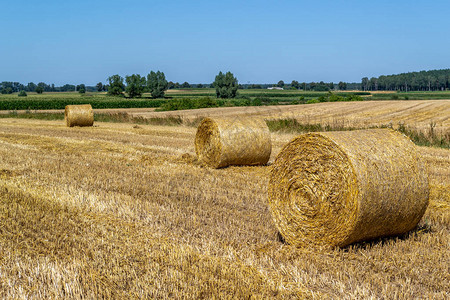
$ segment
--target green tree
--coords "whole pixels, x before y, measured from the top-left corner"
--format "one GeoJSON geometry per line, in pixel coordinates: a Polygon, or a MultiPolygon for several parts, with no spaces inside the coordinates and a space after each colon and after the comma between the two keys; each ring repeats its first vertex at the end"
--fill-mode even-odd
{"type": "Polygon", "coordinates": [[[97,91],[100,92],[103,90],[103,86],[102,82],[98,82],[100,83],[97,83],[96,88],[97,86],[97,91]]]}
{"type": "Polygon", "coordinates": [[[49,91],[50,87],[50,85],[49,87],[46,83],[42,82],[40,82],[37,84],[39,85],[37,86],[42,88],[42,92],[47,91],[45,92],[49,91]]]}
{"type": "Polygon", "coordinates": [[[330,90],[333,90],[334,88],[334,83],[332,82],[331,81],[328,85],[330,90]]]}
{"type": "Polygon", "coordinates": [[[277,86],[283,88],[285,84],[283,80],[280,80],[277,84],[277,86]]]}
{"type": "Polygon", "coordinates": [[[27,95],[27,93],[23,90],[21,90],[18,95],[18,97],[26,97],[27,95]]]}
{"type": "Polygon", "coordinates": [[[345,82],[341,81],[338,83],[338,89],[341,90],[346,90],[347,88],[347,84],[345,82]]]}
{"type": "Polygon", "coordinates": [[[124,85],[124,80],[121,76],[116,74],[117,75],[110,76],[108,79],[109,84],[108,89],[108,95],[113,96],[119,96],[123,95],[123,92],[125,88],[124,85]]]}
{"type": "Polygon", "coordinates": [[[35,89],[35,92],[38,94],[42,94],[44,92],[44,88],[42,86],[38,85],[35,89]]]}
{"type": "Polygon", "coordinates": [[[203,84],[199,83],[198,85],[197,83],[197,88],[203,88],[204,87],[203,84]]]}
{"type": "Polygon", "coordinates": [[[249,89],[262,89],[263,88],[261,84],[253,84],[249,86],[249,89]]]}
{"type": "Polygon", "coordinates": [[[189,83],[188,82],[184,82],[181,86],[181,88],[190,88],[191,87],[189,83]]]}
{"type": "Polygon", "coordinates": [[[299,89],[300,86],[298,81],[294,80],[292,80],[291,84],[291,88],[292,87],[296,89],[299,89]]]}
{"type": "Polygon", "coordinates": [[[31,82],[27,84],[27,88],[29,92],[34,92],[36,88],[36,84],[35,84],[32,82],[31,82]]]}
{"type": "MultiPolygon", "coordinates": [[[[377,78],[373,77],[371,79],[370,77],[369,84],[369,89],[372,90],[377,90],[377,78]]],[[[402,79],[402,85],[403,87],[403,82],[404,82],[402,79]]]]}
{"type": "Polygon", "coordinates": [[[171,81],[169,81],[168,84],[168,89],[174,89],[175,87],[175,83],[171,81]]]}
{"type": "Polygon", "coordinates": [[[214,86],[216,90],[216,94],[217,98],[235,98],[237,94],[238,86],[238,81],[231,72],[227,72],[226,75],[219,71],[219,74],[215,77],[214,86]]]}
{"type": "Polygon", "coordinates": [[[138,74],[134,74],[130,76],[126,76],[125,80],[127,85],[125,89],[125,90],[129,97],[133,98],[137,97],[141,97],[145,89],[146,84],[146,80],[145,77],[142,77],[138,74]]]}
{"type": "Polygon", "coordinates": [[[8,82],[4,81],[0,83],[0,88],[2,92],[3,93],[10,94],[15,92],[19,92],[21,90],[25,88],[23,84],[21,84],[18,82],[8,82]]]}
{"type": "Polygon", "coordinates": [[[317,91],[328,91],[329,89],[329,88],[328,84],[325,84],[324,81],[321,81],[316,85],[314,90],[317,91]]]}
{"type": "Polygon", "coordinates": [[[369,81],[368,77],[363,77],[361,81],[361,86],[364,91],[367,91],[369,87],[369,81]]]}
{"type": "Polygon", "coordinates": [[[85,84],[81,84],[77,86],[77,89],[80,94],[85,94],[86,92],[86,88],[85,84]]]}
{"type": "Polygon", "coordinates": [[[5,87],[1,89],[1,94],[11,94],[13,93],[13,89],[10,87],[5,87]]]}
{"type": "Polygon", "coordinates": [[[63,92],[70,91],[74,91],[76,88],[76,86],[68,84],[63,85],[65,86],[60,87],[60,91],[63,92]]]}
{"type": "Polygon", "coordinates": [[[147,85],[150,92],[153,98],[160,98],[164,97],[164,93],[168,88],[168,83],[163,72],[157,71],[158,72],[151,71],[147,76],[147,85]]]}

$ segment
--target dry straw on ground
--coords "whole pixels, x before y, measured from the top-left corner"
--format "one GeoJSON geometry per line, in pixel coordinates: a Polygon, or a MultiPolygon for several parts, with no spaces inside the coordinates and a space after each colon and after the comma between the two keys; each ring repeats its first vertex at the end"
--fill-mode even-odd
{"type": "Polygon", "coordinates": [[[67,105],[65,108],[65,119],[67,127],[80,126],[92,126],[94,122],[94,115],[92,107],[89,103],[85,105],[67,105]]]}
{"type": "MultiPolygon", "coordinates": [[[[279,242],[267,201],[267,183],[271,167],[244,167],[208,170],[189,160],[185,153],[195,155],[194,142],[196,128],[185,126],[151,126],[139,124],[140,129],[135,129],[131,123],[103,123],[95,130],[67,130],[57,121],[0,118],[0,299],[70,299],[85,298],[141,299],[192,299],[244,299],[447,299],[450,286],[448,275],[450,228],[450,150],[427,147],[417,147],[429,167],[430,187],[430,204],[417,229],[403,238],[393,238],[360,246],[356,245],[343,249],[313,249],[292,247],[279,242]],[[312,292],[312,297],[302,296],[301,291],[312,292]]],[[[273,152],[277,154],[296,135],[274,131],[271,135],[273,152]]]]}
{"type": "Polygon", "coordinates": [[[227,119],[217,118],[205,118],[198,127],[195,139],[195,147],[197,155],[201,161],[214,168],[219,168],[231,165],[262,165],[267,163],[270,157],[271,151],[271,138],[269,130],[264,120],[260,119],[244,118],[231,118],[227,119]]]}
{"type": "Polygon", "coordinates": [[[269,184],[269,202],[275,222],[280,232],[287,242],[294,245],[302,246],[307,244],[345,246],[357,241],[366,240],[378,237],[402,234],[412,229],[418,224],[426,209],[429,198],[429,186],[425,163],[416,150],[414,144],[405,136],[395,131],[386,129],[338,132],[312,133],[302,135],[296,138],[284,147],[274,162],[269,184]]]}

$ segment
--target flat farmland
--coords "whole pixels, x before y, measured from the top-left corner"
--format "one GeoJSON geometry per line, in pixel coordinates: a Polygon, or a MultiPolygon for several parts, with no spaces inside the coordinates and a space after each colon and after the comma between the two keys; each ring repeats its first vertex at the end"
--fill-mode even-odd
{"type": "MultiPolygon", "coordinates": [[[[47,121],[4,118],[0,122],[0,297],[5,298],[144,298],[395,298],[400,299],[423,298],[445,299],[449,297],[450,230],[450,150],[428,147],[417,147],[427,161],[431,191],[430,205],[417,229],[403,236],[360,243],[341,249],[315,248],[296,248],[280,241],[267,204],[267,184],[271,166],[245,167],[231,167],[217,170],[204,167],[196,159],[194,148],[195,127],[182,125],[174,126],[156,126],[127,123],[96,122],[94,127],[66,128],[63,121],[47,121]]],[[[146,109],[118,110],[138,117],[149,118],[176,115],[190,120],[206,116],[293,118],[309,123],[343,122],[349,126],[370,126],[401,122],[424,129],[433,121],[440,130],[449,130],[450,101],[411,101],[376,101],[266,107],[223,108],[168,112],[153,112],[146,109]]],[[[272,131],[273,150],[271,162],[283,146],[297,134],[272,131]]]]}
{"type": "Polygon", "coordinates": [[[140,109],[120,110],[124,112],[128,112],[132,115],[147,118],[167,116],[179,116],[183,118],[193,119],[208,116],[241,117],[259,116],[268,119],[290,118],[297,119],[300,123],[333,124],[341,124],[345,127],[363,127],[387,125],[391,124],[395,127],[400,123],[418,128],[425,128],[430,126],[430,123],[434,123],[439,130],[450,130],[450,100],[408,100],[404,101],[398,100],[396,101],[375,101],[322,103],[305,105],[266,106],[244,107],[230,107],[224,108],[187,110],[181,111],[155,112],[154,109],[140,109]]]}
{"type": "MultiPolygon", "coordinates": [[[[338,102],[301,105],[283,105],[261,106],[233,107],[208,108],[173,111],[158,111],[154,108],[126,108],[104,109],[95,109],[96,114],[114,114],[125,113],[132,117],[148,119],[155,118],[177,117],[190,122],[206,117],[261,117],[268,120],[285,119],[294,119],[303,124],[309,124],[336,125],[342,127],[363,128],[377,126],[391,126],[395,128],[400,124],[420,130],[428,130],[432,123],[435,130],[443,134],[450,134],[450,100],[401,100],[389,101],[338,102]]],[[[64,110],[32,110],[33,114],[44,113],[63,114],[64,110]]],[[[10,111],[0,111],[0,115],[10,114],[10,111]]],[[[25,110],[20,110],[16,113],[25,113],[25,110]]]]}

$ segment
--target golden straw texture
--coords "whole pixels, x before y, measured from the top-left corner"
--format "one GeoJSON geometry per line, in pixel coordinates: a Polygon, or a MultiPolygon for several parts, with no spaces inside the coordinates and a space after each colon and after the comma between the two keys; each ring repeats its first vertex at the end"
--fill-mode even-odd
{"type": "Polygon", "coordinates": [[[225,167],[231,165],[262,165],[267,163],[270,157],[271,151],[271,139],[269,130],[264,120],[251,118],[231,118],[227,119],[217,118],[205,118],[198,127],[195,139],[195,147],[198,158],[211,167],[216,168],[225,167]]]}
{"type": "Polygon", "coordinates": [[[94,115],[92,107],[89,103],[85,105],[67,105],[65,108],[65,119],[67,127],[80,126],[92,126],[94,122],[94,115]]]}
{"type": "Polygon", "coordinates": [[[304,246],[309,244],[338,246],[342,247],[358,241],[380,237],[402,234],[414,228],[423,216],[429,201],[429,185],[425,164],[412,142],[405,136],[395,131],[386,129],[338,132],[310,133],[299,136],[284,147],[275,160],[271,173],[268,191],[269,201],[275,223],[281,234],[290,245],[304,246]]]}

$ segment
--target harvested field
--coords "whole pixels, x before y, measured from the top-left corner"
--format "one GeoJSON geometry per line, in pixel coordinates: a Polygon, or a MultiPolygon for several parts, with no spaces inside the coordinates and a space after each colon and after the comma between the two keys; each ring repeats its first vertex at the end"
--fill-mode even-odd
{"type": "Polygon", "coordinates": [[[212,108],[206,108],[193,110],[160,112],[153,112],[153,109],[147,112],[143,108],[141,111],[135,110],[132,111],[133,115],[147,117],[153,117],[165,115],[175,115],[190,118],[194,118],[208,116],[212,117],[216,116],[227,117],[256,115],[264,117],[279,118],[297,118],[302,121],[322,123],[327,122],[342,122],[355,125],[374,125],[387,124],[392,121],[395,124],[401,122],[427,125],[432,121],[443,126],[450,126],[450,100],[414,100],[402,101],[398,100],[396,101],[373,101],[351,102],[333,102],[302,105],[266,106],[212,108]]]}
{"type": "MultiPolygon", "coordinates": [[[[397,100],[393,101],[373,101],[351,102],[334,102],[303,105],[263,106],[239,107],[211,108],[177,111],[156,112],[154,108],[106,109],[95,109],[94,113],[126,113],[135,117],[152,118],[170,116],[178,116],[191,120],[208,117],[260,116],[267,119],[294,118],[303,123],[338,124],[343,126],[358,127],[392,124],[394,127],[400,123],[418,128],[427,128],[432,122],[436,124],[436,128],[450,130],[450,100],[397,100]]],[[[64,113],[64,110],[42,110],[35,112],[49,113],[53,112],[64,113]]],[[[0,112],[7,115],[8,111],[0,111],[0,112]]],[[[17,111],[21,113],[26,111],[17,111]]]]}
{"type": "Polygon", "coordinates": [[[297,119],[300,123],[336,124],[345,127],[364,127],[378,125],[385,125],[392,124],[394,127],[401,123],[419,128],[428,128],[431,122],[436,123],[436,130],[450,130],[450,100],[416,100],[398,101],[375,101],[323,103],[304,105],[238,107],[207,109],[201,109],[181,111],[159,112],[141,110],[141,111],[134,110],[130,113],[135,116],[150,117],[173,116],[180,116],[185,118],[194,119],[207,116],[214,117],[259,116],[270,119],[291,118],[297,119]]]}
{"type": "MultiPolygon", "coordinates": [[[[316,248],[296,248],[280,241],[267,204],[267,187],[270,170],[267,166],[233,167],[217,170],[202,167],[195,159],[194,141],[196,128],[181,126],[154,126],[96,122],[94,127],[67,128],[63,121],[47,121],[0,118],[0,298],[66,298],[70,297],[157,298],[250,298],[395,298],[399,299],[426,298],[444,299],[449,297],[450,225],[450,150],[421,147],[417,150],[425,157],[430,177],[430,204],[418,228],[403,236],[352,245],[344,249],[316,248]]],[[[408,106],[417,101],[406,101],[402,109],[410,112],[418,110],[417,124],[427,124],[431,118],[444,126],[449,126],[448,101],[418,101],[414,107],[408,106]]],[[[356,122],[385,122],[393,113],[376,113],[392,102],[355,103],[346,108],[356,122]]],[[[283,146],[296,135],[286,133],[272,134],[272,161],[283,146]]],[[[174,113],[194,117],[199,113],[240,114],[236,108],[174,113]]],[[[284,107],[286,114],[310,113],[313,119],[312,105],[284,107]]],[[[324,105],[314,120],[334,120],[338,115],[324,105]]],[[[415,120],[397,106],[397,120],[415,120]]],[[[256,114],[270,114],[273,107],[254,108],[256,114]]],[[[156,113],[138,113],[148,117],[156,113]]]]}

